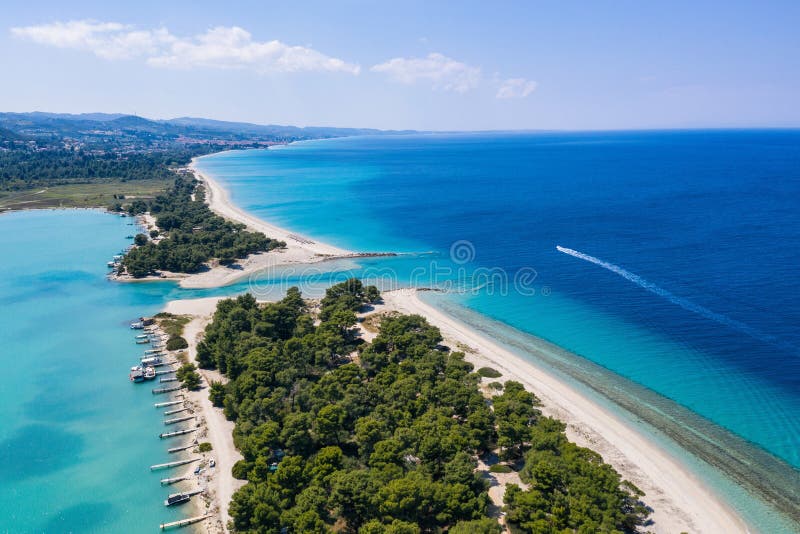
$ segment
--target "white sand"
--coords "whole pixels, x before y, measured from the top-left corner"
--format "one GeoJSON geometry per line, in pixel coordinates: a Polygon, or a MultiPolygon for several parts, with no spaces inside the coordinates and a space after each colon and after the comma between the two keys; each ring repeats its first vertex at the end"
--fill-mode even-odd
{"type": "Polygon", "coordinates": [[[647,529],[657,533],[671,533],[686,532],[710,534],[748,532],[747,526],[735,512],[673,457],[615,415],[602,408],[559,379],[474,331],[467,326],[419,299],[416,291],[410,288],[383,293],[385,305],[376,307],[376,311],[386,309],[408,314],[421,314],[440,329],[447,343],[454,348],[460,343],[474,349],[467,357],[477,368],[485,366],[492,367],[503,373],[502,380],[517,380],[541,399],[544,413],[566,422],[568,437],[578,444],[595,450],[626,479],[631,481],[646,493],[645,502],[655,510],[651,517],[655,523],[647,529]]]}
{"type": "Polygon", "coordinates": [[[186,288],[206,288],[224,286],[269,270],[275,270],[289,266],[304,265],[335,258],[358,256],[354,252],[311,240],[283,228],[265,222],[247,213],[231,203],[227,191],[209,176],[203,174],[196,169],[193,159],[190,167],[198,179],[202,181],[206,190],[206,200],[211,210],[224,218],[245,224],[250,230],[264,233],[270,238],[286,242],[286,249],[251,255],[231,267],[216,265],[207,271],[189,276],[167,274],[165,278],[180,280],[180,286],[186,288]]]}
{"type": "MultiPolygon", "coordinates": [[[[234,423],[226,419],[221,408],[213,407],[208,395],[208,387],[212,381],[228,381],[217,372],[199,369],[198,371],[203,378],[203,388],[198,391],[188,392],[187,398],[199,409],[198,413],[205,421],[205,435],[201,440],[211,443],[213,450],[205,456],[216,459],[216,468],[207,468],[208,484],[208,497],[211,501],[208,511],[217,515],[209,521],[203,522],[202,527],[208,533],[228,532],[227,525],[231,518],[228,512],[228,506],[235,491],[246,483],[232,477],[232,466],[243,457],[236,448],[233,442],[234,423]]],[[[196,362],[197,346],[221,297],[199,299],[171,301],[163,311],[184,315],[191,315],[192,319],[184,328],[184,336],[189,345],[187,349],[189,360],[196,362]]],[[[204,509],[199,513],[207,513],[204,509]]]]}

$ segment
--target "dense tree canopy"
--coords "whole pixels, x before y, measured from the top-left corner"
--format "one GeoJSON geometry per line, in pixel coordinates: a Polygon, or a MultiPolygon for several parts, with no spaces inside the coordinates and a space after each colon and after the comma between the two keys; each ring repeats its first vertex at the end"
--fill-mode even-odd
{"type": "Polygon", "coordinates": [[[156,224],[166,237],[158,242],[145,242],[130,251],[123,260],[124,269],[134,277],[143,277],[160,270],[185,273],[198,272],[208,260],[215,258],[223,263],[246,257],[250,254],[274,249],[286,245],[282,242],[267,238],[263,233],[246,231],[244,225],[226,220],[214,214],[204,202],[204,190],[192,176],[181,176],[176,179],[173,187],[150,202],[131,203],[129,210],[132,214],[148,211],[156,217],[156,224]]]}
{"type": "Polygon", "coordinates": [[[115,153],[94,154],[86,152],[66,149],[34,150],[17,149],[19,150],[0,150],[0,190],[20,190],[40,186],[49,186],[79,183],[92,183],[112,179],[126,181],[149,179],[168,179],[175,176],[169,166],[188,163],[194,152],[187,150],[177,150],[161,152],[121,154],[115,153]]]}
{"type": "MultiPolygon", "coordinates": [[[[365,344],[352,334],[357,309],[377,296],[377,291],[351,279],[328,290],[315,321],[297,288],[290,289],[283,301],[259,305],[250,294],[221,301],[197,353],[201,367],[217,368],[231,379],[226,385],[212,384],[212,401],[223,404],[226,416],[236,422],[233,439],[245,458],[234,466],[234,475],[249,482],[234,495],[230,510],[235,531],[265,533],[348,532],[353,533],[498,532],[496,521],[488,517],[487,483],[476,474],[477,458],[502,442],[514,457],[533,454],[540,442],[548,443],[549,420],[540,416],[535,397],[513,382],[496,400],[495,411],[477,387],[480,379],[462,353],[439,350],[440,333],[420,316],[397,315],[384,318],[374,342],[365,344]]],[[[616,472],[588,453],[564,454],[561,476],[574,482],[579,501],[572,503],[564,532],[578,531],[583,524],[602,527],[599,531],[629,530],[644,516],[626,499],[616,472]],[[586,482],[571,470],[593,477],[595,470],[605,478],[586,482]]],[[[528,494],[517,488],[511,492],[515,525],[522,531],[534,531],[518,496],[528,494]]],[[[537,511],[547,519],[561,512],[556,498],[537,500],[537,511]]],[[[534,463],[524,473],[525,480],[538,480],[534,463]]],[[[553,430],[565,442],[563,427],[553,430]]]]}

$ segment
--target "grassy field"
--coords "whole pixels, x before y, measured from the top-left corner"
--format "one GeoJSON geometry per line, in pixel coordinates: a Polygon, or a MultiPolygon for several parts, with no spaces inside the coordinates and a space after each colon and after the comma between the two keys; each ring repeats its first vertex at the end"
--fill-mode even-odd
{"type": "Polygon", "coordinates": [[[0,211],[40,208],[59,208],[107,207],[117,202],[123,202],[136,198],[151,198],[163,191],[174,182],[170,179],[155,179],[130,181],[111,180],[96,183],[61,185],[14,192],[0,192],[0,211]],[[114,195],[125,195],[125,200],[114,200],[114,195]]]}

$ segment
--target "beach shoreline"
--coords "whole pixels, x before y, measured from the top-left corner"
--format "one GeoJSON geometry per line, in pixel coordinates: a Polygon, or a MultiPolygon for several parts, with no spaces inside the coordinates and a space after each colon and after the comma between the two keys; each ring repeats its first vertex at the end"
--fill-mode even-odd
{"type": "MultiPolygon", "coordinates": [[[[136,278],[126,275],[118,275],[113,278],[117,281],[128,283],[159,281],[171,281],[178,282],[179,286],[186,289],[204,289],[228,286],[270,271],[276,272],[280,270],[300,266],[306,266],[333,260],[386,256],[395,256],[395,252],[356,252],[312,240],[286,229],[264,221],[251,215],[232,203],[226,190],[210,176],[199,171],[195,165],[197,158],[193,158],[188,168],[205,187],[207,203],[212,212],[226,219],[243,224],[251,231],[264,233],[267,237],[284,242],[286,247],[250,255],[229,265],[213,263],[204,271],[192,274],[182,273],[162,272],[157,275],[136,278]]],[[[146,229],[156,229],[154,217],[144,213],[142,223],[146,229]]]]}
{"type": "MultiPolygon", "coordinates": [[[[488,365],[500,369],[505,379],[518,381],[524,384],[544,402],[543,412],[566,422],[570,439],[596,451],[625,478],[646,492],[645,502],[654,508],[653,523],[648,528],[657,532],[749,532],[749,528],[741,517],[676,458],[640,431],[594,402],[574,387],[548,371],[524,359],[473,330],[469,326],[421,300],[413,288],[385,292],[385,304],[377,309],[420,314],[441,329],[445,338],[476,349],[466,357],[478,366],[488,365]]],[[[221,216],[280,239],[293,235],[289,230],[272,225],[245,212],[233,204],[224,188],[212,178],[197,171],[193,161],[191,167],[208,191],[207,200],[212,210],[221,216]]],[[[355,257],[352,252],[316,242],[310,244],[287,241],[287,248],[297,252],[292,257],[294,264],[313,263],[336,256],[355,257]]],[[[186,299],[181,305],[170,303],[166,309],[181,310],[184,314],[211,317],[210,299],[200,299],[195,302],[186,299]]],[[[220,503],[220,510],[227,509],[220,503]]]]}
{"type": "Polygon", "coordinates": [[[579,445],[593,450],[618,471],[623,479],[630,481],[645,492],[644,502],[654,510],[648,530],[658,533],[691,532],[750,532],[748,525],[726,502],[669,452],[618,416],[595,402],[573,386],[549,371],[523,358],[459,320],[420,299],[417,289],[400,289],[382,292],[384,304],[375,307],[377,312],[386,311],[421,315],[441,331],[447,345],[456,350],[464,350],[466,357],[476,368],[491,367],[504,374],[498,381],[512,380],[520,382],[542,401],[542,413],[565,422],[569,439],[579,445]]]}

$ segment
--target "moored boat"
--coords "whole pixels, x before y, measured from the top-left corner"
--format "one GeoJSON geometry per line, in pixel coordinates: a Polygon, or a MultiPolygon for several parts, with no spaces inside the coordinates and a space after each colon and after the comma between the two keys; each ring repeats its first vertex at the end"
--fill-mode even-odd
{"type": "Polygon", "coordinates": [[[190,494],[184,493],[175,493],[177,494],[172,494],[168,496],[168,497],[164,502],[165,506],[171,506],[181,504],[188,502],[191,498],[190,494]]]}
{"type": "Polygon", "coordinates": [[[144,328],[144,326],[142,322],[140,321],[136,321],[138,322],[133,322],[130,324],[130,328],[140,330],[144,328]]]}
{"type": "Polygon", "coordinates": [[[140,382],[144,380],[144,372],[142,366],[136,366],[131,368],[129,375],[130,381],[135,382],[140,382]]]}
{"type": "Polygon", "coordinates": [[[155,379],[156,375],[156,373],[155,368],[151,366],[147,366],[144,371],[144,380],[151,380],[155,379]]]}

